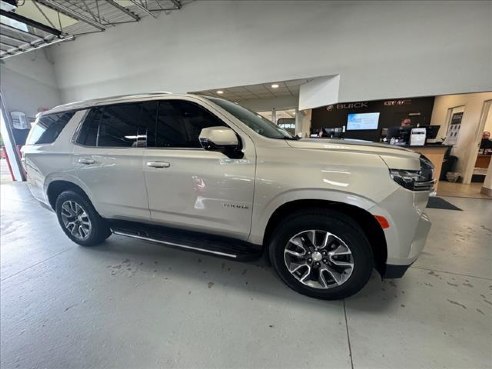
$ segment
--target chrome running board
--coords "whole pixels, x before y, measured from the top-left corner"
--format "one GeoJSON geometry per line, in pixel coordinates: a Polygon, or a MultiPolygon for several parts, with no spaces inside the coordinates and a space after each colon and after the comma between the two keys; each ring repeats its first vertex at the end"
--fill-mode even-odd
{"type": "Polygon", "coordinates": [[[237,260],[251,260],[259,258],[261,256],[263,249],[261,245],[257,245],[236,239],[203,233],[178,229],[151,224],[140,223],[118,220],[109,220],[111,230],[114,234],[160,244],[185,250],[214,255],[220,257],[237,260]]]}
{"type": "Polygon", "coordinates": [[[170,246],[177,247],[189,250],[197,251],[206,253],[210,253],[215,255],[228,257],[236,259],[237,255],[205,249],[177,243],[166,241],[156,239],[137,235],[133,234],[126,233],[119,231],[112,231],[113,233],[119,235],[139,239],[152,242],[163,244],[170,246]]]}

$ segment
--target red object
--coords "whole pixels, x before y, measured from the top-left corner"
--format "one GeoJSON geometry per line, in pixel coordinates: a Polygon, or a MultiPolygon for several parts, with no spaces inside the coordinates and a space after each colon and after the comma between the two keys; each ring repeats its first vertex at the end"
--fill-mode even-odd
{"type": "Polygon", "coordinates": [[[390,225],[387,219],[383,216],[378,215],[374,215],[375,218],[383,229],[386,229],[390,227],[390,225]]]}
{"type": "Polygon", "coordinates": [[[11,174],[12,181],[15,181],[15,177],[14,177],[10,162],[8,157],[7,152],[5,147],[3,147],[2,150],[2,156],[4,156],[6,160],[10,174],[11,174]]]}

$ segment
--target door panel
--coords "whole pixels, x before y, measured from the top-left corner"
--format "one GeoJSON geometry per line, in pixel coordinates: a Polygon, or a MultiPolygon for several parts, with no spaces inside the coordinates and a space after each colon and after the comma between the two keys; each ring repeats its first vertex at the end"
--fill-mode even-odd
{"type": "Polygon", "coordinates": [[[96,208],[104,217],[140,220],[150,220],[147,194],[143,172],[143,155],[146,145],[154,145],[154,137],[157,108],[157,101],[143,101],[139,102],[108,105],[91,109],[86,118],[76,140],[77,144],[74,151],[74,165],[77,169],[78,177],[90,190],[96,208]]]}
{"type": "Polygon", "coordinates": [[[74,152],[74,166],[80,179],[91,191],[95,207],[102,216],[110,218],[126,218],[144,220],[150,220],[150,214],[148,207],[147,194],[142,172],[144,149],[138,148],[89,148],[76,146],[74,152]]]}
{"type": "Polygon", "coordinates": [[[186,229],[206,231],[217,234],[244,239],[248,237],[250,230],[253,201],[255,165],[254,153],[241,159],[231,159],[219,152],[206,151],[202,149],[147,149],[144,156],[144,169],[149,197],[149,206],[152,219],[157,222],[186,229]],[[162,168],[149,165],[149,163],[166,163],[162,168]]]}
{"type": "Polygon", "coordinates": [[[223,120],[196,101],[184,99],[167,99],[159,102],[156,127],[156,148],[146,148],[144,159],[144,170],[149,199],[149,207],[152,220],[165,225],[245,239],[249,236],[252,211],[256,154],[253,143],[247,135],[236,131],[242,142],[244,157],[240,159],[231,159],[219,152],[207,151],[201,148],[198,137],[203,128],[215,126],[228,126],[223,120]]]}

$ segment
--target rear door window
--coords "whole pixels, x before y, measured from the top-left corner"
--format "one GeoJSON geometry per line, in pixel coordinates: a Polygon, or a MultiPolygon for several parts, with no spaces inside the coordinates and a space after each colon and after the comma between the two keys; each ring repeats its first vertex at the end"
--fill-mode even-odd
{"type": "Polygon", "coordinates": [[[26,145],[50,144],[54,142],[75,113],[76,112],[64,112],[60,113],[52,114],[45,115],[40,117],[31,130],[28,136],[26,141],[26,145]]]}
{"type": "Polygon", "coordinates": [[[157,102],[153,101],[142,102],[126,104],[110,105],[92,109],[88,114],[84,122],[83,126],[77,139],[77,143],[87,146],[108,147],[141,147],[154,146],[155,142],[155,131],[157,108],[157,102]]]}
{"type": "Polygon", "coordinates": [[[97,137],[99,121],[100,114],[100,110],[96,109],[92,109],[87,115],[84,121],[76,141],[79,144],[86,146],[96,146],[97,137]]]}

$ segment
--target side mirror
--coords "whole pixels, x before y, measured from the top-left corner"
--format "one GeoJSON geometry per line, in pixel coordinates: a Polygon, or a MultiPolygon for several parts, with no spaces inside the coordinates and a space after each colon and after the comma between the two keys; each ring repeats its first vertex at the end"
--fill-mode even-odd
{"type": "Polygon", "coordinates": [[[210,127],[202,129],[199,138],[200,143],[204,149],[211,151],[219,151],[231,158],[241,158],[243,155],[237,135],[233,130],[227,127],[218,126],[214,127],[210,127]]]}

